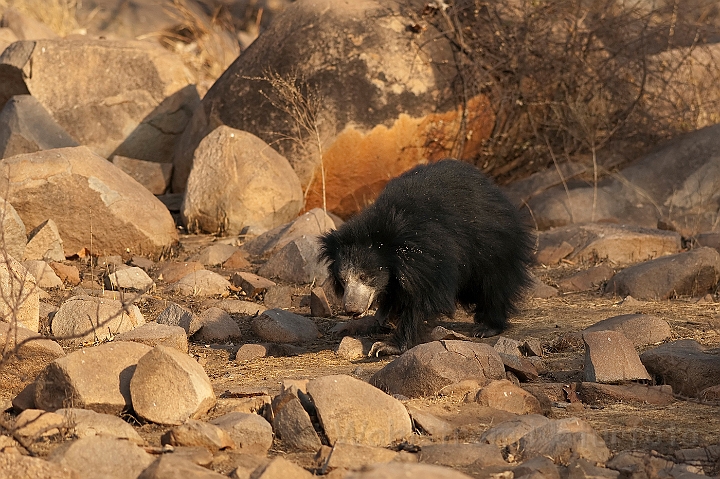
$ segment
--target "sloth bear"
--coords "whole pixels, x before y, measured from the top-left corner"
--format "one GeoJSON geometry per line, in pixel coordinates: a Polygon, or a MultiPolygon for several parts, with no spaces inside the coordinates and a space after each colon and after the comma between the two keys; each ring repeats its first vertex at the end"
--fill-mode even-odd
{"type": "Polygon", "coordinates": [[[376,342],[369,355],[398,354],[420,342],[420,331],[424,322],[445,315],[453,317],[457,301],[466,308],[473,308],[478,335],[489,336],[498,334],[507,327],[507,317],[516,311],[515,305],[530,282],[528,268],[533,262],[533,238],[517,211],[496,186],[474,166],[456,160],[448,159],[415,168],[390,181],[374,203],[320,240],[320,259],[326,261],[334,289],[343,302],[345,311],[354,316],[362,316],[376,300],[377,307],[376,320],[381,325],[388,319],[397,326],[391,343],[376,342]]]}

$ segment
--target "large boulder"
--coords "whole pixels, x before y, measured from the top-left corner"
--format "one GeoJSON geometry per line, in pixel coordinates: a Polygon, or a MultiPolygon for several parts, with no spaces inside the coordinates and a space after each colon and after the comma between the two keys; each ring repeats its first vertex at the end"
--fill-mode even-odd
{"type": "Polygon", "coordinates": [[[130,252],[156,254],[168,248],[177,241],[178,237],[173,219],[166,207],[153,195],[124,172],[85,147],[73,147],[19,155],[0,161],[0,190],[14,207],[27,228],[32,229],[50,218],[57,226],[65,250],[69,255],[91,246],[93,254],[108,255],[130,252]]]}
{"type": "Polygon", "coordinates": [[[720,189],[716,188],[720,180],[720,123],[676,137],[660,146],[618,173],[599,182],[597,188],[584,182],[572,182],[567,184],[569,191],[562,185],[556,186],[542,192],[527,201],[539,230],[574,223],[601,221],[633,224],[650,228],[656,227],[660,221],[667,223],[685,236],[690,236],[703,231],[710,231],[716,226],[717,212],[720,205],[720,189]]]}
{"type": "Polygon", "coordinates": [[[224,73],[207,93],[182,137],[174,162],[173,191],[184,190],[192,162],[192,153],[203,137],[222,124],[255,134],[275,148],[290,161],[307,193],[307,209],[322,205],[325,198],[328,209],[342,216],[349,215],[371,202],[389,179],[419,163],[451,156],[471,158],[489,135],[494,117],[485,97],[468,98],[465,111],[459,107],[453,81],[457,75],[452,45],[445,36],[433,29],[410,29],[426,2],[407,2],[308,0],[291,3],[224,73]]]}
{"type": "Polygon", "coordinates": [[[177,56],[150,42],[96,40],[81,38],[15,42],[0,55],[0,108],[12,95],[29,94],[36,98],[57,122],[70,136],[96,153],[107,158],[115,154],[133,158],[161,162],[170,162],[178,135],[183,131],[199,101],[198,95],[188,71],[177,56]]]}
{"type": "Polygon", "coordinates": [[[237,235],[246,227],[253,227],[265,230],[278,226],[296,217],[303,204],[303,193],[298,179],[288,161],[255,135],[221,125],[204,138],[195,152],[192,170],[189,177],[181,216],[190,231],[237,235]]]}

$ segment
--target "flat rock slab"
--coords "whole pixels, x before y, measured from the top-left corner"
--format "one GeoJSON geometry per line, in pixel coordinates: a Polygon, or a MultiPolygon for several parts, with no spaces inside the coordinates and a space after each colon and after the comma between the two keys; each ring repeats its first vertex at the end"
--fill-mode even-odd
{"type": "Polygon", "coordinates": [[[53,451],[48,458],[52,462],[75,469],[83,477],[132,478],[136,477],[153,462],[154,457],[138,446],[128,441],[111,437],[99,436],[91,436],[62,444],[53,451]]]}
{"type": "Polygon", "coordinates": [[[219,274],[205,269],[189,273],[171,285],[169,289],[185,296],[198,296],[202,297],[219,296],[228,296],[231,285],[229,281],[219,274]]]}
{"type": "Polygon", "coordinates": [[[56,224],[52,219],[47,219],[32,230],[28,235],[28,241],[25,251],[24,258],[30,260],[65,261],[65,253],[62,239],[56,224]]]}
{"type": "Polygon", "coordinates": [[[395,479],[418,478],[447,479],[471,479],[471,477],[454,469],[446,467],[427,464],[420,464],[402,463],[390,462],[392,463],[374,465],[363,469],[362,471],[352,472],[344,476],[345,479],[395,479]]]}
{"type": "Polygon", "coordinates": [[[494,466],[503,466],[507,465],[503,458],[499,447],[489,444],[454,444],[447,443],[443,444],[432,444],[422,447],[419,456],[419,462],[424,463],[452,467],[473,466],[479,468],[494,466]]]}
{"type": "Polygon", "coordinates": [[[697,249],[660,258],[629,267],[617,273],[607,284],[605,288],[606,293],[624,297],[629,295],[639,300],[663,300],[682,295],[699,296],[713,291],[720,278],[720,253],[712,248],[702,247],[697,249]]]}
{"type": "Polygon", "coordinates": [[[455,428],[448,422],[436,416],[418,408],[407,404],[406,406],[413,422],[415,429],[421,430],[421,431],[437,440],[441,440],[452,435],[455,431],[455,428]]]}
{"type": "Polygon", "coordinates": [[[54,412],[63,418],[65,427],[71,428],[74,435],[80,438],[99,435],[128,440],[133,443],[141,446],[144,445],[144,440],[130,424],[117,416],[99,413],[88,409],[72,408],[61,408],[54,412]]]}
{"type": "Polygon", "coordinates": [[[407,351],[373,375],[370,379],[370,383],[383,390],[393,394],[401,394],[408,397],[419,397],[437,394],[443,387],[469,379],[477,380],[480,385],[488,384],[492,379],[505,379],[505,370],[499,354],[489,345],[466,341],[446,340],[421,344],[407,351]]]}
{"type": "Polygon", "coordinates": [[[667,321],[661,318],[652,315],[638,314],[627,314],[612,317],[598,322],[584,329],[580,334],[604,330],[620,332],[632,342],[635,347],[641,347],[662,342],[670,338],[672,333],[671,327],[667,321]]]}
{"type": "Polygon", "coordinates": [[[190,419],[166,432],[161,438],[162,445],[168,444],[174,446],[197,447],[203,447],[215,453],[221,450],[235,448],[235,443],[226,431],[216,425],[206,422],[190,419]]]}
{"type": "Polygon", "coordinates": [[[155,195],[161,195],[167,190],[172,173],[172,163],[160,163],[153,161],[140,160],[119,155],[112,156],[112,163],[122,170],[155,195]]]}
{"type": "Polygon", "coordinates": [[[167,249],[179,240],[173,219],[165,206],[145,188],[104,158],[82,147],[56,149],[15,156],[2,161],[0,186],[28,228],[33,228],[51,217],[55,222],[67,254],[73,254],[85,248],[92,249],[94,254],[121,254],[128,250],[136,254],[156,254],[167,249]],[[88,216],[92,211],[92,222],[88,216]]]}
{"type": "Polygon", "coordinates": [[[269,422],[263,417],[257,414],[253,414],[241,412],[231,412],[210,421],[210,424],[217,426],[223,430],[231,437],[235,444],[237,451],[263,456],[265,456],[272,445],[273,439],[273,429],[269,422]]]}
{"type": "Polygon", "coordinates": [[[720,384],[720,354],[705,350],[702,345],[693,340],[687,339],[667,343],[650,350],[644,352],[640,357],[647,370],[652,374],[660,377],[665,384],[671,385],[674,391],[679,394],[693,397],[706,388],[720,384]]]}
{"type": "Polygon", "coordinates": [[[76,470],[71,467],[47,461],[43,459],[15,454],[6,454],[0,454],[0,464],[1,478],[6,479],[80,479],[82,477],[76,470]]]}
{"type": "Polygon", "coordinates": [[[508,380],[504,379],[492,381],[481,389],[477,394],[475,399],[479,404],[490,407],[518,414],[538,414],[542,413],[540,404],[537,398],[528,392],[517,386],[508,380]]]}
{"type": "Polygon", "coordinates": [[[675,402],[672,389],[669,385],[657,386],[652,386],[632,383],[619,385],[601,384],[593,382],[582,382],[579,393],[581,398],[584,403],[595,405],[612,404],[620,402],[625,403],[633,403],[651,404],[665,406],[675,402]]]}
{"type": "Polygon", "coordinates": [[[407,411],[401,402],[367,383],[346,375],[331,375],[308,381],[307,392],[315,405],[320,422],[331,445],[339,440],[366,445],[384,447],[408,437],[412,434],[412,424],[407,411]]]}
{"type": "Polygon", "coordinates": [[[0,218],[0,226],[3,232],[4,246],[7,252],[12,258],[23,259],[27,241],[27,231],[25,225],[15,209],[10,203],[0,198],[0,211],[5,212],[0,218]]]}
{"type": "MultiPolygon", "coordinates": [[[[549,249],[556,249],[558,245],[567,244],[573,249],[562,257],[574,261],[592,261],[606,259],[612,263],[622,265],[631,264],[679,252],[681,248],[681,239],[679,234],[675,232],[625,225],[619,225],[604,223],[587,223],[564,226],[541,232],[539,236],[538,258],[553,258],[556,263],[559,259],[545,251],[549,249]]],[[[550,260],[547,264],[553,264],[550,260]]]]}
{"type": "Polygon", "coordinates": [[[492,427],[483,433],[479,441],[501,447],[516,443],[521,437],[538,427],[548,424],[550,420],[544,416],[536,414],[529,414],[516,419],[502,422],[497,425],[492,427]]]}
{"type": "Polygon", "coordinates": [[[561,290],[565,292],[575,292],[596,290],[600,287],[615,274],[614,268],[606,264],[602,264],[597,266],[581,271],[571,276],[558,281],[558,285],[561,290]]]}
{"type": "Polygon", "coordinates": [[[112,273],[107,276],[106,284],[110,289],[117,290],[123,290],[148,291],[153,287],[154,283],[153,281],[142,268],[136,267],[130,267],[128,268],[120,269],[112,273]]]}
{"type": "Polygon", "coordinates": [[[37,286],[44,289],[59,288],[63,288],[63,283],[52,268],[43,260],[27,260],[22,263],[27,270],[37,281],[37,286]]]}
{"type": "Polygon", "coordinates": [[[552,421],[545,425],[537,427],[523,436],[518,442],[522,460],[526,460],[534,457],[543,456],[549,457],[557,464],[567,464],[571,458],[582,458],[604,464],[610,458],[610,452],[603,440],[593,429],[590,425],[579,419],[572,417],[552,421]]]}
{"type": "Polygon", "coordinates": [[[217,402],[209,379],[203,368],[191,357],[174,349],[163,346],[156,346],[138,360],[137,366],[130,382],[130,392],[133,407],[140,417],[159,424],[176,425],[181,424],[188,419],[195,419],[208,411],[217,402]]]}
{"type": "Polygon", "coordinates": [[[205,467],[203,467],[175,453],[170,454],[163,454],[159,457],[136,478],[139,479],[173,479],[177,478],[190,479],[218,479],[227,478],[227,476],[217,473],[205,467]]]}
{"type": "Polygon", "coordinates": [[[119,414],[126,408],[131,407],[130,390],[130,382],[136,365],[141,357],[152,348],[139,343],[115,341],[97,346],[77,350],[52,362],[40,373],[35,383],[35,404],[40,408],[51,411],[70,406],[93,410],[100,413],[119,414]]]}
{"type": "Polygon", "coordinates": [[[118,334],[129,331],[140,325],[146,323],[138,307],[134,305],[123,306],[119,300],[107,299],[84,295],[73,297],[63,302],[53,318],[51,326],[52,332],[55,337],[77,345],[98,340],[108,340],[118,334]]]}
{"type": "Polygon", "coordinates": [[[185,262],[168,262],[161,266],[158,271],[158,279],[170,284],[178,281],[185,276],[196,271],[203,270],[204,266],[200,262],[194,261],[187,261],[185,262]]]}
{"type": "Polygon", "coordinates": [[[188,261],[196,261],[206,266],[217,266],[222,264],[230,258],[235,253],[239,251],[238,247],[229,244],[221,243],[214,243],[204,248],[198,253],[192,256],[188,261]]]}
{"type": "Polygon", "coordinates": [[[172,347],[184,353],[188,353],[188,341],[186,332],[181,326],[172,326],[155,322],[148,322],[130,331],[117,335],[115,339],[121,341],[132,341],[144,344],[153,347],[160,345],[172,347]]]}
{"type": "Polygon", "coordinates": [[[643,365],[633,343],[621,333],[616,331],[594,331],[583,334],[585,349],[584,376],[586,381],[604,383],[615,383],[623,381],[640,380],[651,380],[650,376],[643,365]]]}
{"type": "Polygon", "coordinates": [[[29,384],[33,382],[39,373],[49,364],[56,359],[66,355],[58,343],[20,326],[14,327],[8,323],[0,322],[0,343],[9,354],[0,364],[0,389],[10,394],[17,394],[29,384]]]}
{"type": "Polygon", "coordinates": [[[266,292],[271,287],[275,286],[276,283],[264,277],[248,272],[236,272],[231,277],[231,282],[237,287],[241,288],[249,298],[253,298],[262,293],[266,292]]]}
{"type": "Polygon", "coordinates": [[[353,444],[338,441],[333,447],[327,460],[323,466],[323,470],[331,470],[340,468],[345,469],[359,469],[366,465],[383,463],[387,463],[393,460],[398,456],[397,452],[384,448],[353,444]]]}
{"type": "Polygon", "coordinates": [[[313,321],[305,317],[280,309],[272,309],[264,311],[260,316],[253,319],[251,325],[253,332],[263,340],[278,343],[300,343],[313,341],[319,337],[320,333],[313,321]]]}

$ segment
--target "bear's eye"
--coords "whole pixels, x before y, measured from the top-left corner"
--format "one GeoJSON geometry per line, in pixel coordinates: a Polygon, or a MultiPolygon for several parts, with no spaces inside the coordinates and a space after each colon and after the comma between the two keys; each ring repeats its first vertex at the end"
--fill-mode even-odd
{"type": "Polygon", "coordinates": [[[364,273],[360,273],[358,276],[359,281],[365,283],[368,281],[368,276],[364,273]]]}

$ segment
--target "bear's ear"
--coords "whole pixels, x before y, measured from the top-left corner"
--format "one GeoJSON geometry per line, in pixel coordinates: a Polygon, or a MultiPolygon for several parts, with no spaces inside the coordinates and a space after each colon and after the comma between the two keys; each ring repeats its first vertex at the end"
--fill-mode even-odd
{"type": "Polygon", "coordinates": [[[320,246],[318,255],[320,260],[332,261],[339,256],[340,242],[336,231],[332,231],[322,235],[319,239],[319,244],[320,246]]]}

